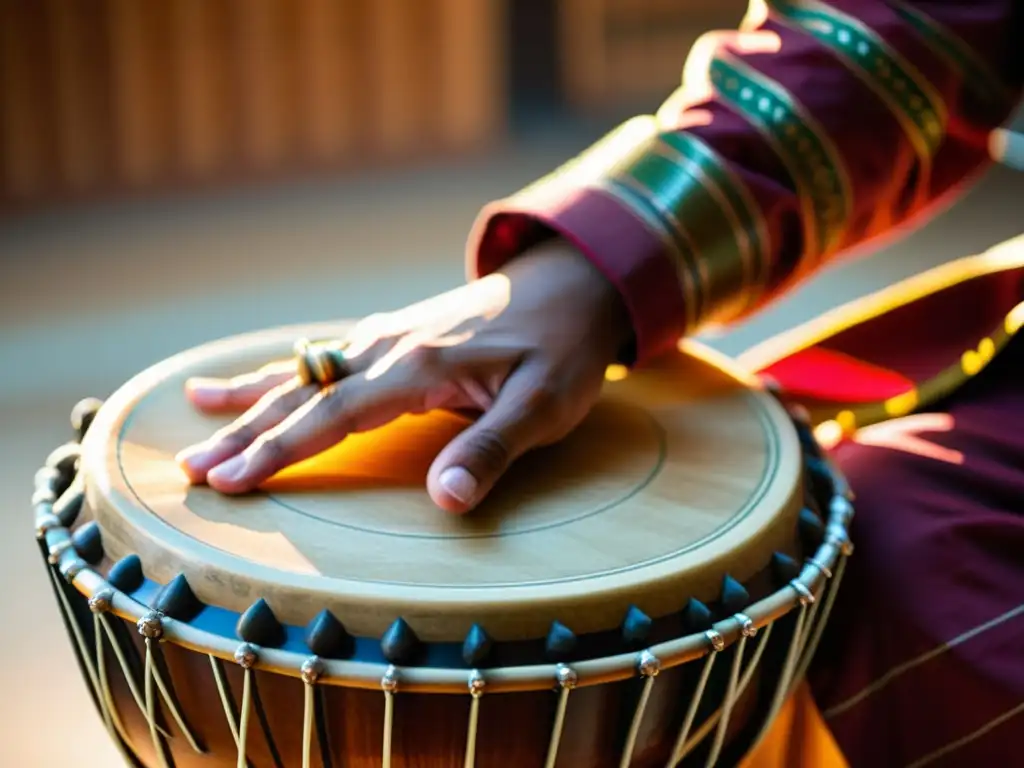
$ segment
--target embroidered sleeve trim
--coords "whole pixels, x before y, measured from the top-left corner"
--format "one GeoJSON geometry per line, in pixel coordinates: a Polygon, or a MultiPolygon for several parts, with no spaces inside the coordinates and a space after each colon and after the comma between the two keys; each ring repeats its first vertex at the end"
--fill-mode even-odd
{"type": "Polygon", "coordinates": [[[861,22],[824,3],[813,0],[769,0],[770,10],[778,20],[811,36],[832,50],[845,65],[878,95],[900,124],[921,164],[921,180],[926,180],[930,174],[931,163],[942,142],[948,120],[948,112],[942,97],[917,68],[889,46],[875,31],[861,22]]]}
{"type": "Polygon", "coordinates": [[[976,51],[953,32],[932,18],[898,0],[890,0],[889,5],[900,18],[917,33],[924,43],[952,69],[963,82],[968,90],[975,94],[982,102],[1002,108],[1012,107],[1017,100],[1014,94],[1003,85],[996,72],[980,57],[976,51]]]}
{"type": "Polygon", "coordinates": [[[728,54],[720,53],[712,60],[710,69],[712,83],[721,97],[755,126],[776,152],[786,167],[796,188],[803,211],[805,246],[798,273],[807,270],[841,247],[851,216],[853,204],[852,186],[841,155],[824,129],[788,91],[778,83],[728,54]]]}

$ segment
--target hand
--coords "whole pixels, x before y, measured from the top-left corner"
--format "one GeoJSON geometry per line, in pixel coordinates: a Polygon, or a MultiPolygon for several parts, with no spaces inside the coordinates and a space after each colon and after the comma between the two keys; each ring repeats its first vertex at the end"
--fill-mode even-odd
{"type": "Polygon", "coordinates": [[[244,415],[206,441],[183,451],[177,459],[192,482],[205,482],[220,492],[247,493],[286,467],[320,453],[351,434],[379,427],[402,415],[438,409],[474,409],[481,417],[443,448],[428,473],[427,491],[439,508],[463,514],[480,503],[513,461],[530,449],[561,440],[581,422],[599,397],[607,366],[614,362],[632,334],[628,316],[615,290],[583,256],[559,243],[520,256],[499,272],[402,310],[368,317],[352,329],[346,349],[348,376],[325,389],[300,384],[293,360],[229,380],[193,379],[185,386],[192,404],[205,411],[245,410],[244,415]]]}

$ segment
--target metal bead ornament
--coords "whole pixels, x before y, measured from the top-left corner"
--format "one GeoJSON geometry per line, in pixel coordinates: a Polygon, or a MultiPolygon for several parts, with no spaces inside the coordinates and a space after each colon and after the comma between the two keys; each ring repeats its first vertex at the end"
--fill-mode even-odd
{"type": "Polygon", "coordinates": [[[89,607],[92,612],[96,614],[101,614],[110,611],[112,605],[114,593],[109,589],[104,589],[95,593],[89,600],[89,607]]]}
{"type": "Polygon", "coordinates": [[[242,643],[236,650],[234,654],[234,660],[244,669],[250,669],[255,666],[258,658],[255,647],[248,643],[242,643]]]}
{"type": "Polygon", "coordinates": [[[147,639],[160,639],[163,635],[162,615],[155,611],[150,611],[139,619],[137,623],[138,633],[147,639]]]}
{"type": "Polygon", "coordinates": [[[301,675],[304,683],[308,685],[312,685],[316,683],[324,673],[324,664],[319,658],[314,656],[306,660],[301,667],[301,675]]]}

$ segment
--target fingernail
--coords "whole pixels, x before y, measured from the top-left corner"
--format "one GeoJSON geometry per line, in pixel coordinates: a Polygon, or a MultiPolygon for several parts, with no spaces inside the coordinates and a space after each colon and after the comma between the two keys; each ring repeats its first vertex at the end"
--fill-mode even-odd
{"type": "Polygon", "coordinates": [[[202,460],[207,456],[207,449],[205,444],[198,444],[185,448],[175,455],[175,462],[194,480],[200,479],[211,467],[205,466],[210,462],[202,460]]]}
{"type": "Polygon", "coordinates": [[[210,378],[197,377],[189,379],[186,383],[186,389],[193,397],[207,405],[216,405],[225,401],[227,397],[228,389],[227,385],[221,380],[210,378]]]}
{"type": "Polygon", "coordinates": [[[208,472],[208,477],[218,481],[234,482],[238,480],[244,473],[248,462],[244,454],[239,454],[216,466],[208,472]]]}
{"type": "Polygon", "coordinates": [[[444,491],[463,504],[471,504],[475,498],[478,485],[477,480],[463,467],[456,466],[445,469],[439,477],[439,482],[444,491]]]}

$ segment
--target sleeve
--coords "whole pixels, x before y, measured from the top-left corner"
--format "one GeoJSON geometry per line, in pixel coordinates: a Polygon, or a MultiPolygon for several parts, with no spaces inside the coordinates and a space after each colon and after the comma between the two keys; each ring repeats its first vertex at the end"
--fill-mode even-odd
{"type": "Polygon", "coordinates": [[[618,289],[631,315],[635,338],[628,362],[640,362],[671,347],[681,336],[744,318],[837,258],[920,221],[959,193],[988,163],[988,134],[1012,113],[1024,81],[1024,3],[1006,0],[753,0],[739,30],[706,34],[689,53],[680,89],[653,115],[634,118],[549,176],[480,212],[467,248],[470,279],[495,271],[515,255],[550,237],[562,237],[582,251],[618,289]]]}

